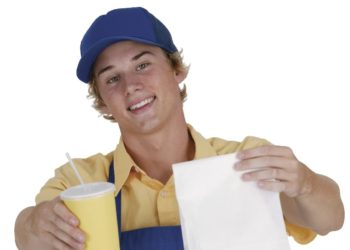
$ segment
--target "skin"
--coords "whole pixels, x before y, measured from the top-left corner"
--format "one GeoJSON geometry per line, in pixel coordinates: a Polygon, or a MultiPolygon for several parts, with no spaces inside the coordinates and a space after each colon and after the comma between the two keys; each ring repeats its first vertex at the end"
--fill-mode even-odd
{"type": "MultiPolygon", "coordinates": [[[[124,143],[128,152],[137,164],[151,177],[163,183],[167,182],[172,173],[171,167],[173,163],[192,160],[195,152],[194,143],[188,132],[178,85],[186,78],[187,72],[177,72],[172,69],[164,53],[160,48],[143,44],[127,41],[112,44],[100,54],[96,61],[93,73],[96,79],[101,96],[105,104],[104,113],[113,115],[119,126],[124,143]]],[[[277,192],[281,192],[281,202],[284,215],[289,222],[313,229],[317,233],[324,234],[342,227],[344,219],[344,209],[340,198],[339,189],[336,183],[327,177],[319,175],[313,172],[296,158],[290,148],[270,145],[242,151],[238,154],[239,162],[233,167],[236,171],[253,170],[242,175],[243,181],[255,181],[260,188],[277,192]]],[[[61,199],[57,198],[25,209],[18,216],[15,227],[16,241],[18,248],[22,250],[41,249],[58,249],[62,250],[83,249],[85,235],[79,228],[79,220],[62,204],[61,199]]]]}
{"type": "Polygon", "coordinates": [[[17,217],[15,228],[15,238],[18,249],[23,250],[45,249],[49,250],[54,249],[66,250],[79,249],[84,249],[85,234],[79,229],[79,221],[63,204],[59,198],[59,196],[51,201],[43,202],[35,206],[24,209],[17,217]]]}
{"type": "Polygon", "coordinates": [[[241,176],[244,181],[255,181],[260,188],[271,191],[280,192],[281,203],[284,216],[291,223],[309,228],[321,235],[325,235],[331,231],[340,229],[344,222],[344,207],[341,199],[338,185],[331,179],[325,176],[317,174],[310,170],[306,165],[299,161],[289,147],[270,145],[247,150],[238,153],[239,162],[235,164],[234,168],[238,171],[247,170],[252,171],[241,176]]]}
{"type": "MultiPolygon", "coordinates": [[[[160,48],[132,42],[120,42],[109,47],[102,52],[96,61],[94,71],[100,93],[106,105],[104,112],[112,115],[118,123],[126,148],[136,163],[140,166],[152,177],[164,183],[168,180],[172,173],[171,168],[172,163],[194,159],[194,143],[188,132],[184,116],[179,90],[179,85],[185,78],[188,72],[175,72],[171,67],[165,54],[160,48]],[[130,110],[130,107],[150,98],[151,102],[141,108],[130,110]]],[[[63,250],[82,249],[85,235],[79,228],[78,220],[63,204],[57,197],[51,201],[44,202],[36,206],[24,209],[18,216],[15,228],[16,242],[19,249],[65,249],[63,250]]]]}
{"type": "Polygon", "coordinates": [[[97,59],[95,69],[95,75],[101,96],[106,105],[104,112],[113,115],[119,126],[124,143],[129,153],[137,164],[145,170],[149,176],[165,183],[172,174],[171,165],[176,162],[192,159],[194,154],[194,144],[187,130],[187,126],[184,116],[182,103],[179,93],[179,84],[185,79],[187,72],[176,72],[170,67],[167,57],[160,48],[134,42],[124,41],[108,47],[97,59]],[[150,103],[138,109],[130,110],[132,106],[150,98],[153,99],[150,103]]]}

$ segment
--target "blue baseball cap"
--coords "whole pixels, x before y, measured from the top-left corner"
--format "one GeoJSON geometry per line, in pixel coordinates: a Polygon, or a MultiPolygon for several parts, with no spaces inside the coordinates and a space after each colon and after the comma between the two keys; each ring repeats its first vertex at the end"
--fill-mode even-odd
{"type": "Polygon", "coordinates": [[[129,40],[156,46],[161,48],[170,53],[178,51],[172,40],[170,32],[163,23],[145,9],[140,7],[134,7],[132,8],[122,8],[113,10],[104,15],[99,16],[92,24],[85,34],[80,45],[81,58],[78,64],[77,71],[77,77],[83,82],[88,83],[91,76],[91,71],[96,60],[99,55],[105,48],[114,43],[122,41],[129,40]]]}

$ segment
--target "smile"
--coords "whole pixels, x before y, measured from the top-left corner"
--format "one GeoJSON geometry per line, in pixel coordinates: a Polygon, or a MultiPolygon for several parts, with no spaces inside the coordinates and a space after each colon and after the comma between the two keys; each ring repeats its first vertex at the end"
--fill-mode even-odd
{"type": "Polygon", "coordinates": [[[133,111],[137,109],[139,109],[154,101],[155,100],[155,96],[151,96],[153,97],[150,97],[135,104],[129,107],[128,108],[129,111],[133,111]]]}

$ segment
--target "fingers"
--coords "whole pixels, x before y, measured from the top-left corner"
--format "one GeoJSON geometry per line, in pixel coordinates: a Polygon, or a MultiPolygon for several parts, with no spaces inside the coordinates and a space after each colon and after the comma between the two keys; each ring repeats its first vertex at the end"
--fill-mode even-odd
{"type": "Polygon", "coordinates": [[[78,218],[72,214],[66,206],[59,200],[53,205],[53,210],[56,215],[53,219],[53,223],[55,226],[52,233],[59,239],[64,240],[62,241],[68,244],[68,245],[76,247],[78,249],[82,249],[83,244],[85,240],[85,236],[83,232],[78,228],[79,222],[78,218]]]}
{"type": "Polygon", "coordinates": [[[295,174],[293,173],[289,173],[283,170],[284,169],[274,168],[269,168],[261,170],[249,172],[242,174],[242,179],[245,181],[268,181],[272,180],[277,181],[291,181],[295,179],[295,174]]]}
{"type": "Polygon", "coordinates": [[[79,225],[79,221],[77,217],[73,215],[65,205],[59,200],[54,204],[53,209],[56,215],[60,217],[63,221],[75,227],[79,225]]]}
{"type": "Polygon", "coordinates": [[[275,181],[272,180],[268,181],[258,181],[257,184],[262,189],[274,192],[284,192],[288,190],[288,182],[280,181],[275,181]]]}
{"type": "Polygon", "coordinates": [[[60,247],[65,247],[68,249],[83,249],[84,245],[83,241],[80,241],[76,239],[76,235],[74,238],[73,234],[78,234],[78,230],[73,228],[67,230],[72,232],[72,234],[67,233],[67,231],[61,229],[64,228],[68,225],[68,227],[72,227],[67,224],[62,222],[60,223],[56,224],[51,231],[51,233],[56,239],[57,240],[53,243],[60,247]]]}
{"type": "Polygon", "coordinates": [[[83,249],[84,245],[85,237],[84,233],[78,228],[79,222],[77,218],[70,212],[60,200],[61,199],[57,198],[53,200],[48,202],[44,202],[36,206],[32,221],[32,226],[34,234],[36,234],[42,242],[45,242],[52,246],[56,249],[83,249]]]}
{"type": "Polygon", "coordinates": [[[294,159],[286,158],[278,156],[260,156],[262,157],[251,158],[247,158],[243,160],[239,161],[235,163],[234,168],[237,170],[249,170],[253,169],[272,168],[280,168],[293,169],[298,166],[298,161],[294,159]]]}
{"type": "Polygon", "coordinates": [[[59,239],[54,235],[50,233],[46,232],[45,238],[45,242],[49,244],[51,246],[55,248],[53,249],[64,250],[72,250],[83,249],[83,247],[79,248],[77,247],[73,247],[69,245],[68,245],[61,240],[59,239]]]}
{"type": "Polygon", "coordinates": [[[258,147],[241,151],[237,153],[237,155],[238,159],[243,160],[245,159],[258,157],[265,156],[277,156],[282,157],[293,158],[295,157],[293,151],[289,148],[284,146],[266,145],[264,146],[258,147]]]}
{"type": "Polygon", "coordinates": [[[298,186],[297,186],[295,181],[296,179],[296,173],[288,173],[282,169],[274,168],[270,168],[262,170],[249,172],[242,175],[242,181],[255,181],[259,188],[270,191],[279,192],[285,192],[289,196],[293,197],[297,195],[298,186]]]}
{"type": "Polygon", "coordinates": [[[242,181],[255,181],[260,188],[267,190],[278,192],[283,192],[289,196],[294,197],[298,195],[302,189],[304,184],[304,175],[302,168],[302,163],[300,163],[294,155],[291,149],[287,147],[268,145],[242,151],[236,154],[239,161],[234,164],[234,169],[239,171],[250,170],[250,172],[242,173],[242,181]]]}
{"type": "Polygon", "coordinates": [[[64,221],[59,217],[55,217],[55,227],[53,231],[53,234],[58,238],[62,240],[66,243],[71,246],[75,246],[78,249],[80,249],[85,240],[85,237],[81,230],[79,230],[79,228],[73,226],[64,221]]]}

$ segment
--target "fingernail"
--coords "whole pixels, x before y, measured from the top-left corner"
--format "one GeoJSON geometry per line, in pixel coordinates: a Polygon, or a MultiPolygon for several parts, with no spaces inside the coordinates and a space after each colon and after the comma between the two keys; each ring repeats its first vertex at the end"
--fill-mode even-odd
{"type": "Polygon", "coordinates": [[[241,166],[240,167],[240,162],[236,162],[233,167],[235,170],[240,170],[241,166]]]}
{"type": "Polygon", "coordinates": [[[237,152],[236,154],[236,158],[239,159],[243,159],[244,155],[242,152],[237,152]]]}
{"type": "Polygon", "coordinates": [[[81,234],[78,234],[77,238],[79,242],[83,243],[85,240],[85,236],[81,234]]]}
{"type": "Polygon", "coordinates": [[[250,175],[248,174],[244,174],[241,176],[242,180],[247,181],[250,179],[250,175]]]}
{"type": "Polygon", "coordinates": [[[74,226],[78,225],[78,220],[74,218],[71,218],[69,221],[70,224],[74,226]]]}

